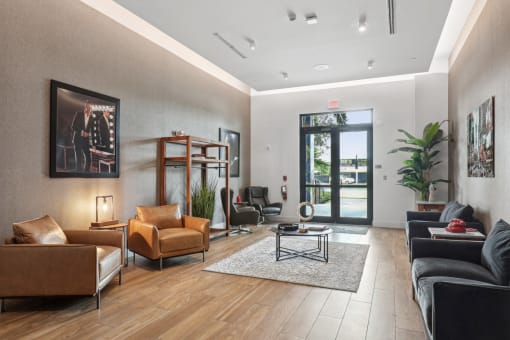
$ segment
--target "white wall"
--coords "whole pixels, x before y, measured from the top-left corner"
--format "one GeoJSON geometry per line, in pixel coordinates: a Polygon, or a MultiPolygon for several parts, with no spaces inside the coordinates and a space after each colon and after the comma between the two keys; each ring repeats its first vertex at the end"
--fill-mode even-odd
{"type": "Polygon", "coordinates": [[[373,226],[403,227],[405,211],[415,209],[415,197],[413,192],[396,184],[399,177],[396,173],[406,155],[400,153],[388,155],[387,151],[397,146],[394,139],[402,137],[396,129],[401,128],[413,133],[417,126],[421,134],[424,123],[434,120],[446,119],[447,113],[447,77],[443,75],[423,75],[413,79],[391,82],[312,91],[253,96],[251,103],[251,185],[266,185],[270,187],[270,200],[281,200],[279,193],[283,175],[288,175],[288,200],[284,204],[283,216],[290,218],[296,217],[296,208],[299,201],[299,113],[328,112],[327,106],[328,100],[340,100],[340,110],[374,109],[374,143],[373,147],[374,165],[382,165],[380,169],[374,169],[374,211],[373,226]]]}
{"type": "MultiPolygon", "coordinates": [[[[241,132],[241,177],[232,179],[231,186],[236,190],[249,184],[249,133],[250,97],[191,65],[78,1],[45,0],[47,1],[15,1],[0,1],[0,45],[2,49],[0,60],[0,108],[2,120],[0,127],[0,152],[3,158],[0,168],[0,240],[10,236],[12,223],[48,214],[52,215],[65,229],[86,229],[95,216],[95,195],[114,194],[116,218],[125,221],[136,213],[136,205],[157,205],[157,142],[159,137],[170,135],[172,130],[181,129],[192,135],[217,140],[219,127],[241,132]],[[50,78],[115,97],[120,98],[120,179],[63,178],[49,178],[50,78]]],[[[184,169],[172,169],[167,170],[176,175],[168,180],[167,201],[184,203],[184,169]]],[[[224,217],[219,196],[219,189],[225,181],[220,179],[213,223],[221,223],[224,217]]],[[[210,176],[217,176],[218,170],[210,170],[210,176]]]]}
{"type": "MultiPolygon", "coordinates": [[[[442,121],[448,119],[448,74],[443,73],[439,74],[428,74],[415,76],[415,129],[417,137],[422,135],[423,128],[429,123],[435,121],[442,121]]],[[[437,179],[448,179],[448,143],[441,143],[439,148],[441,152],[438,159],[443,163],[432,170],[432,178],[437,179]]],[[[448,183],[436,183],[435,201],[448,201],[448,183]]],[[[444,122],[441,127],[446,135],[448,133],[448,123],[444,122]]]]}
{"type": "Polygon", "coordinates": [[[469,204],[474,208],[476,217],[484,223],[485,231],[489,232],[494,224],[501,218],[510,222],[510,212],[508,206],[510,198],[510,178],[509,174],[510,164],[510,142],[507,134],[510,129],[510,45],[509,41],[510,31],[510,0],[490,0],[485,6],[450,71],[449,78],[449,117],[455,124],[455,141],[451,146],[450,153],[454,156],[450,171],[454,181],[451,186],[451,191],[459,202],[469,204]],[[494,130],[495,145],[494,152],[495,178],[467,177],[467,115],[491,96],[495,97],[494,130]]]}

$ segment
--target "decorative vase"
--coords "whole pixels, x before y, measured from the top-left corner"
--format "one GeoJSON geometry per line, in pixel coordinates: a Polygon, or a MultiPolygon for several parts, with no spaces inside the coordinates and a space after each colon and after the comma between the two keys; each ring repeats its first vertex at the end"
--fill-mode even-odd
{"type": "Polygon", "coordinates": [[[436,197],[435,191],[438,189],[431,183],[429,186],[429,194],[428,201],[430,202],[434,202],[436,198],[435,195],[436,197]]]}

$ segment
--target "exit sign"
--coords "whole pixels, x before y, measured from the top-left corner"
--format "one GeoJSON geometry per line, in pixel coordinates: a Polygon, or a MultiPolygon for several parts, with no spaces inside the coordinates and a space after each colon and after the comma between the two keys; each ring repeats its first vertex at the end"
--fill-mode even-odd
{"type": "Polygon", "coordinates": [[[339,107],[339,101],[337,100],[331,100],[329,101],[328,102],[328,109],[338,109],[339,107]]]}

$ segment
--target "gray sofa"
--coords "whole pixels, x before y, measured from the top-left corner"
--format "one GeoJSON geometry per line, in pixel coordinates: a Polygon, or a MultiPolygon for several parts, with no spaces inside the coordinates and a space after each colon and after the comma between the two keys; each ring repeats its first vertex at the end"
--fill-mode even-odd
{"type": "Polygon", "coordinates": [[[475,228],[482,233],[485,234],[483,224],[473,216],[473,208],[469,205],[464,205],[452,200],[446,204],[445,208],[442,212],[434,211],[406,211],[406,224],[405,228],[407,244],[411,246],[410,240],[414,238],[430,238],[431,236],[427,229],[430,227],[443,228],[447,226],[450,221],[454,218],[458,218],[464,220],[468,228],[475,228]]]}
{"type": "Polygon", "coordinates": [[[496,224],[485,241],[434,240],[421,238],[412,238],[412,273],[413,293],[420,307],[426,333],[429,339],[440,340],[487,340],[510,339],[510,225],[501,219],[496,224]]]}

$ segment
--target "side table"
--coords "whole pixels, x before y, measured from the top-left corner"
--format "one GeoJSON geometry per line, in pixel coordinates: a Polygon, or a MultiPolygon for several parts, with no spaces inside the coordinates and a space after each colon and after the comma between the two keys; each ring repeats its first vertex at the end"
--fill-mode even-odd
{"type": "Polygon", "coordinates": [[[485,240],[486,236],[478,231],[467,232],[463,233],[455,233],[447,231],[445,228],[433,228],[431,227],[427,229],[430,233],[432,239],[439,239],[462,240],[470,240],[474,241],[485,240]]]}
{"type": "Polygon", "coordinates": [[[445,207],[446,203],[447,202],[441,201],[418,201],[416,202],[418,211],[443,211],[445,207]]]}
{"type": "Polygon", "coordinates": [[[128,265],[128,234],[127,236],[128,228],[128,224],[126,223],[119,223],[117,224],[108,225],[102,226],[91,226],[90,225],[89,230],[121,230],[123,233],[123,241],[125,252],[125,261],[124,266],[127,267],[128,265]]]}

